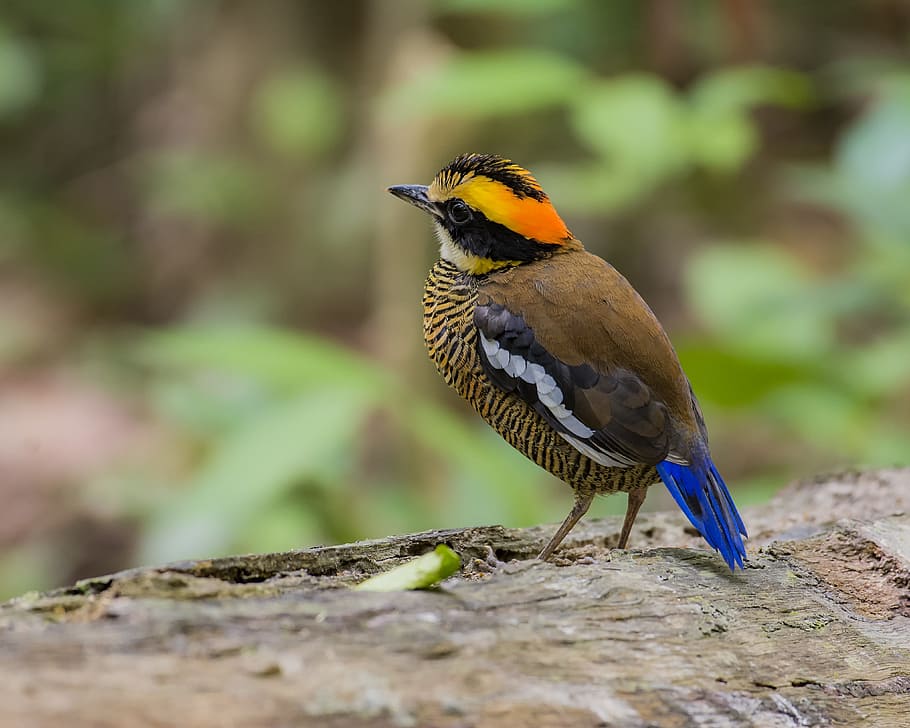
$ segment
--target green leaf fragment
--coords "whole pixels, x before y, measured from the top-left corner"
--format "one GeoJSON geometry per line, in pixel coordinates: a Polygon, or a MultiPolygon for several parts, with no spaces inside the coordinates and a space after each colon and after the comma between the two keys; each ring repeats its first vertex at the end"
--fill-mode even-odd
{"type": "Polygon", "coordinates": [[[440,544],[433,551],[413,559],[388,571],[372,577],[354,587],[356,590],[383,592],[410,590],[427,588],[447,578],[459,570],[461,566],[460,557],[450,547],[440,544]]]}

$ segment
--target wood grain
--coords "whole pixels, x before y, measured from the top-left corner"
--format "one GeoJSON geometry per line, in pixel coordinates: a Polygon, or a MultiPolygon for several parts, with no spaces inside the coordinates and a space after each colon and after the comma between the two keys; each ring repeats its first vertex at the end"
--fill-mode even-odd
{"type": "Polygon", "coordinates": [[[608,551],[618,534],[618,520],[581,523],[552,564],[530,560],[550,534],[550,528],[515,530],[496,527],[433,532],[341,546],[185,563],[128,571],[46,594],[29,594],[0,607],[0,723],[4,726],[438,726],[446,728],[516,726],[906,726],[910,708],[910,470],[832,476],[793,486],[767,506],[746,513],[754,534],[747,570],[734,575],[689,532],[677,514],[643,514],[633,534],[634,551],[608,551]],[[352,592],[344,586],[442,543],[455,547],[466,563],[465,572],[432,591],[385,594],[352,592]]]}

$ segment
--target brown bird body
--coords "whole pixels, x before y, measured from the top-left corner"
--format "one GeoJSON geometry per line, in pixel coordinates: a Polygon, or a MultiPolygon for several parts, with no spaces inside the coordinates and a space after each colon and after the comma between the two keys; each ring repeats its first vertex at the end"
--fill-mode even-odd
{"type": "MultiPolygon", "coordinates": [[[[586,271],[571,261],[575,254],[566,253],[547,260],[501,271],[484,279],[465,274],[446,261],[440,260],[433,267],[427,279],[423,300],[424,314],[424,336],[429,355],[446,382],[461,396],[511,445],[540,466],[573,487],[580,496],[631,491],[660,481],[652,463],[629,468],[607,467],[584,455],[567,441],[530,405],[516,393],[502,391],[485,372],[477,346],[478,330],[473,321],[478,301],[493,300],[508,304],[510,309],[525,313],[535,325],[535,331],[546,348],[574,338],[568,331],[580,332],[586,339],[594,336],[584,318],[566,313],[558,319],[536,320],[532,298],[539,296],[545,299],[551,284],[544,279],[555,269],[569,279],[584,279],[586,271]],[[531,285],[509,286],[514,274],[519,274],[531,285]]],[[[581,363],[580,353],[571,346],[567,350],[581,363]]],[[[625,287],[636,297],[634,290],[626,282],[625,287]]],[[[583,250],[576,255],[589,256],[583,250]]],[[[614,275],[622,277],[607,266],[614,275]]]]}
{"type": "Polygon", "coordinates": [[[568,230],[531,174],[511,162],[492,155],[463,155],[442,170],[430,186],[399,186],[389,190],[433,215],[440,241],[441,259],[432,267],[424,290],[424,336],[428,351],[441,375],[510,445],[575,489],[575,506],[541,554],[546,559],[589,507],[595,495],[626,491],[630,499],[618,546],[624,547],[649,485],[663,481],[688,518],[733,567],[743,563],[745,528],[708,451],[706,428],[695,397],[668,338],[656,317],[626,279],[605,261],[589,253],[568,230]]]}

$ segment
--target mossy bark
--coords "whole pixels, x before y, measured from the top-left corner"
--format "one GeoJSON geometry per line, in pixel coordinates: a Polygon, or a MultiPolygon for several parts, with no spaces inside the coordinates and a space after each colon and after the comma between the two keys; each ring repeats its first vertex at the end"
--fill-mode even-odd
{"type": "Polygon", "coordinates": [[[634,551],[610,551],[620,524],[613,520],[583,522],[551,564],[532,560],[551,529],[480,528],[436,532],[278,554],[226,558],[131,570],[41,595],[27,595],[0,607],[0,724],[12,726],[455,726],[907,726],[910,713],[910,470],[826,477],[790,488],[767,506],[745,512],[753,534],[747,570],[731,575],[717,555],[705,551],[677,514],[643,514],[633,534],[634,551]],[[463,556],[464,572],[432,591],[387,594],[350,591],[346,586],[440,544],[447,543],[463,556]]]}

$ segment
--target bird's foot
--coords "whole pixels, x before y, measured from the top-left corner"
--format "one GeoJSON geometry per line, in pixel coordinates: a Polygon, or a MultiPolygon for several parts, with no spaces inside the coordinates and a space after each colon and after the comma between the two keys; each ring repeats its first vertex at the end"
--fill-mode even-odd
{"type": "Polygon", "coordinates": [[[484,557],[475,557],[472,561],[472,566],[475,573],[491,574],[503,568],[507,563],[498,558],[494,550],[488,543],[483,546],[484,552],[484,557]]]}

